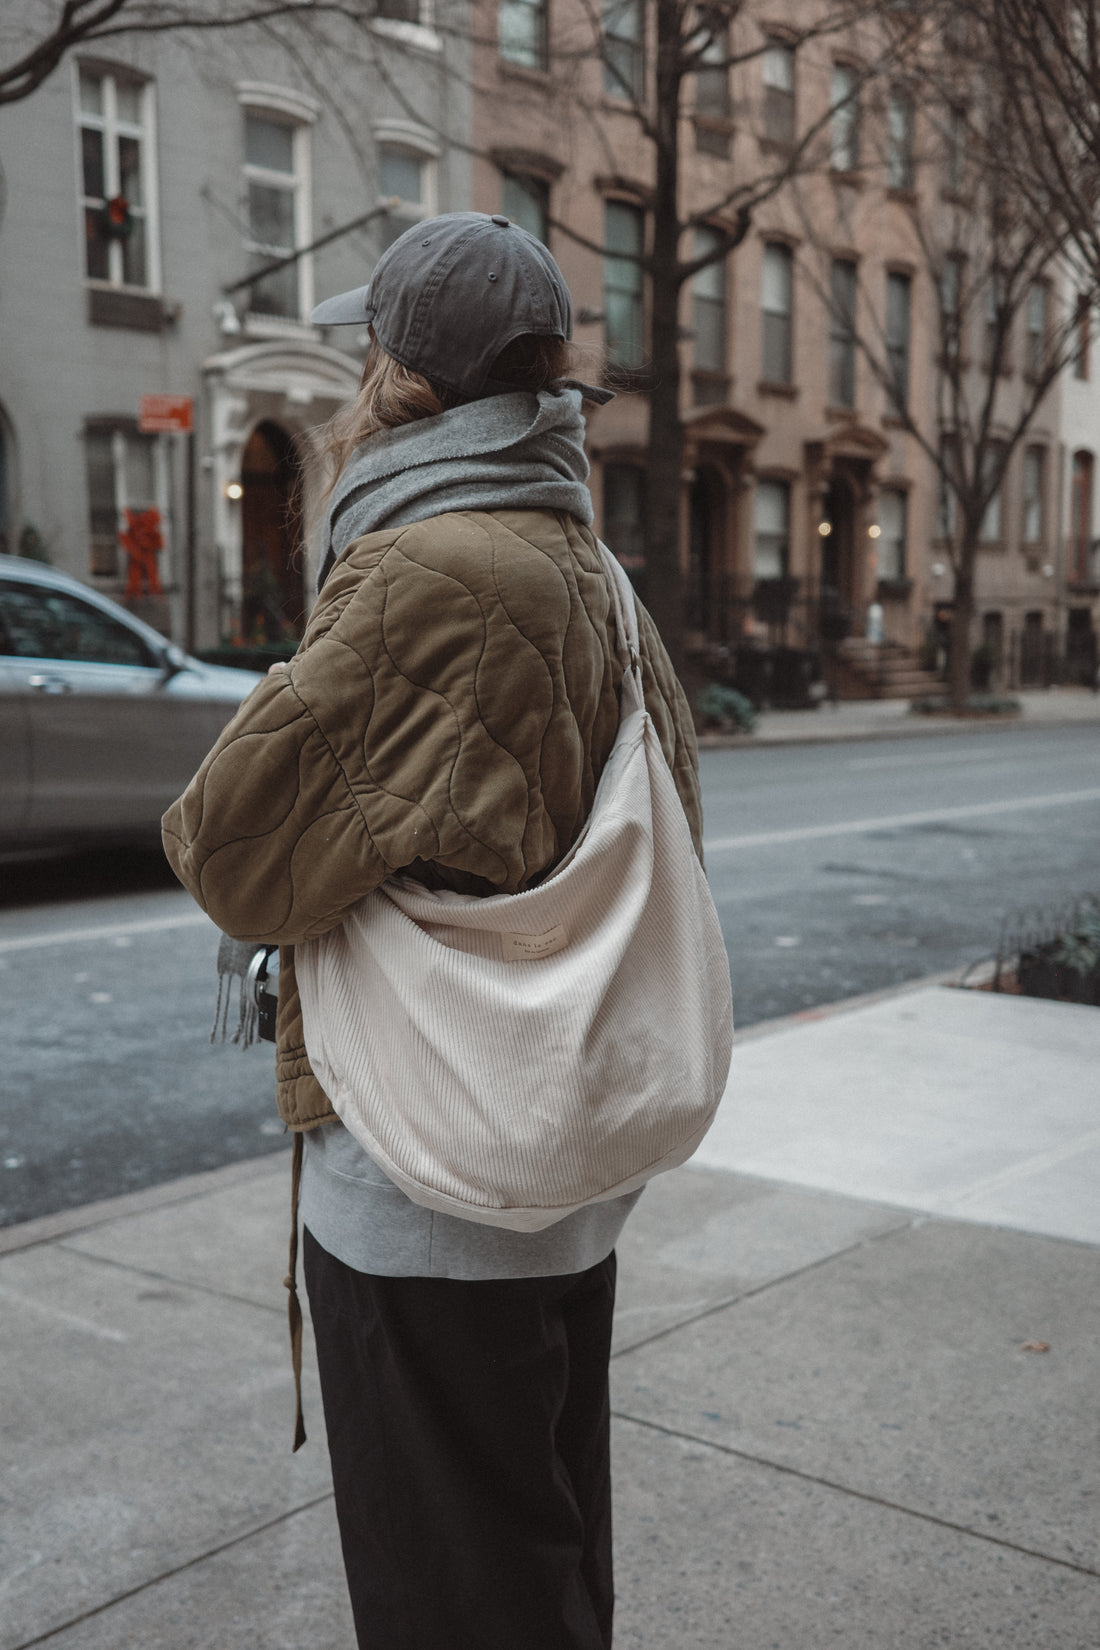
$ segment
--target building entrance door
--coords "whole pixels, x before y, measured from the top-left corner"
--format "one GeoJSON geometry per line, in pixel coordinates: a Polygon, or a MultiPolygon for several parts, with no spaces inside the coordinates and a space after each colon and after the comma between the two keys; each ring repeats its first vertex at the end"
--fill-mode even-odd
{"type": "Polygon", "coordinates": [[[820,593],[822,633],[838,639],[851,632],[855,619],[854,549],[855,501],[851,486],[843,477],[834,476],[825,495],[821,529],[828,528],[828,532],[820,531],[821,551],[820,593]]]}
{"type": "Polygon", "coordinates": [[[263,422],[253,432],[244,449],[241,466],[242,578],[241,628],[244,639],[255,644],[290,642],[300,637],[305,622],[302,575],[301,470],[291,437],[275,423],[263,422]]]}

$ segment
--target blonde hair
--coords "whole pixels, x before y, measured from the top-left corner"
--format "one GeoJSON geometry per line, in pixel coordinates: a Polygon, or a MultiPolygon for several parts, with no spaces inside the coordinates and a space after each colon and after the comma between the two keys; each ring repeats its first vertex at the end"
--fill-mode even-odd
{"type": "MultiPolygon", "coordinates": [[[[380,431],[431,417],[462,404],[465,398],[401,364],[385,351],[373,335],[355,399],[337,411],[320,432],[319,446],[330,477],[323,497],[327,497],[355,449],[380,431]]],[[[535,394],[568,374],[572,358],[570,346],[558,338],[528,334],[513,340],[494,362],[489,377],[535,394]]]]}

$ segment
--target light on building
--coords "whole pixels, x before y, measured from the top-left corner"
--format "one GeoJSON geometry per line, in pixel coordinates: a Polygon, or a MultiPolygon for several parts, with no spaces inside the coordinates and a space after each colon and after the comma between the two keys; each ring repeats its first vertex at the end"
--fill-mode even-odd
{"type": "Polygon", "coordinates": [[[234,480],[226,484],[224,490],[226,498],[230,500],[236,501],[242,498],[244,489],[240,481],[234,480]]]}
{"type": "Polygon", "coordinates": [[[1053,578],[1055,571],[1054,565],[1048,563],[1043,566],[1042,573],[1045,578],[1053,578]]]}
{"type": "Polygon", "coordinates": [[[832,522],[823,519],[818,525],[818,532],[820,536],[824,538],[830,536],[832,532],[832,522]]]}
{"type": "Polygon", "coordinates": [[[881,536],[881,527],[878,523],[869,525],[868,531],[868,535],[871,539],[876,540],[881,536]]]}
{"type": "Polygon", "coordinates": [[[941,577],[946,573],[946,568],[944,563],[937,561],[932,564],[930,570],[933,576],[937,577],[941,577]]]}

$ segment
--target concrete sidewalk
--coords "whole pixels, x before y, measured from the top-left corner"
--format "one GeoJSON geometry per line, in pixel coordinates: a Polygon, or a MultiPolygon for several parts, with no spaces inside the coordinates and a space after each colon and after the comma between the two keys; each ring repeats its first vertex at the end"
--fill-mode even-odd
{"type": "Polygon", "coordinates": [[[1081,688],[1054,688],[1011,694],[1020,702],[1020,715],[961,718],[911,714],[908,700],[841,701],[806,710],[765,710],[759,714],[752,734],[704,734],[700,740],[700,748],[748,748],[777,745],[819,743],[853,739],[890,739],[1029,727],[1100,725],[1100,694],[1081,688]]]}
{"type": "MultiPolygon", "coordinates": [[[[726,1105],[693,1165],[653,1182],[623,1238],[614,1379],[619,1650],[913,1650],[971,1645],[1007,1650],[1096,1650],[1100,1642],[1100,1478],[1095,1451],[1100,1297],[1100,1010],[926,986],[752,1030],[738,1043],[726,1105]]],[[[315,1372],[307,1362],[305,1394],[310,1443],[290,1456],[292,1404],[282,1285],[287,1229],[288,1159],[282,1154],[0,1233],[0,1362],[5,1420],[0,1650],[351,1650],[354,1641],[344,1593],[315,1372]]]]}

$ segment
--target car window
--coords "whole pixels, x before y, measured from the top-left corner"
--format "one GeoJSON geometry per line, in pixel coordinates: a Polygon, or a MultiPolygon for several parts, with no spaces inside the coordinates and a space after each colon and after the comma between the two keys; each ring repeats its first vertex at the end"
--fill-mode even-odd
{"type": "Polygon", "coordinates": [[[150,667],[155,661],[140,636],[104,612],[65,591],[49,590],[4,582],[0,587],[0,649],[15,656],[150,667]]]}

